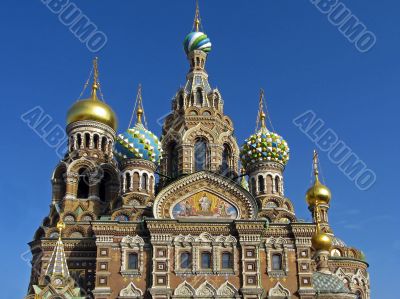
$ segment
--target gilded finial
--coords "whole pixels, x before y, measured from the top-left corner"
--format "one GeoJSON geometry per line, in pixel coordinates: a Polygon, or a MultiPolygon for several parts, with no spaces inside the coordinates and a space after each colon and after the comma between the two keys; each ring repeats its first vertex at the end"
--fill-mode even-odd
{"type": "Polygon", "coordinates": [[[93,60],[93,82],[91,95],[93,100],[96,100],[97,98],[97,90],[99,87],[98,79],[99,75],[98,68],[98,57],[95,57],[93,60]]]}
{"type": "MultiPolygon", "coordinates": [[[[259,116],[258,114],[259,121],[261,124],[261,128],[266,128],[266,122],[265,124],[266,115],[264,111],[264,90],[262,89],[260,89],[259,110],[259,116]]],[[[258,123],[257,126],[258,128],[258,123]]]]}
{"type": "Polygon", "coordinates": [[[138,106],[136,114],[137,114],[137,123],[142,123],[143,108],[142,105],[142,88],[141,84],[139,84],[138,89],[137,100],[137,104],[138,106]]]}
{"type": "Polygon", "coordinates": [[[319,180],[318,174],[319,176],[318,163],[318,154],[316,150],[314,150],[313,153],[313,170],[316,182],[317,181],[319,180]]]}
{"type": "Polygon", "coordinates": [[[196,9],[194,21],[194,25],[193,26],[195,31],[198,32],[200,31],[200,23],[201,25],[200,17],[200,13],[198,0],[196,0],[196,9]]]}
{"type": "Polygon", "coordinates": [[[61,240],[62,236],[62,232],[65,228],[65,223],[61,220],[59,220],[57,224],[57,228],[59,232],[59,240],[61,240]]]}

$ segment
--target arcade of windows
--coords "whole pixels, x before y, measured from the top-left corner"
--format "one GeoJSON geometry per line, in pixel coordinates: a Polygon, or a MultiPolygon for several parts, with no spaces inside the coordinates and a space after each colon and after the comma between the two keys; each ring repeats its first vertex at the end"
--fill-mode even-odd
{"type": "MultiPolygon", "coordinates": [[[[195,140],[194,148],[193,163],[194,167],[194,171],[210,170],[211,164],[211,150],[208,142],[205,137],[200,137],[195,140]]],[[[168,146],[167,163],[167,172],[172,179],[178,175],[178,164],[177,145],[174,141],[168,146]]],[[[232,149],[226,142],[223,146],[222,159],[220,168],[220,172],[225,175],[229,175],[233,168],[234,167],[232,149]]]]}
{"type": "MultiPolygon", "coordinates": [[[[191,271],[193,264],[192,253],[185,251],[180,253],[179,262],[179,266],[180,270],[186,270],[191,271]]],[[[203,251],[200,255],[200,259],[199,264],[201,270],[207,270],[211,271],[213,267],[213,259],[211,251],[203,251]]],[[[228,270],[233,271],[233,253],[225,251],[221,253],[220,260],[220,268],[223,270],[228,270]]]]}

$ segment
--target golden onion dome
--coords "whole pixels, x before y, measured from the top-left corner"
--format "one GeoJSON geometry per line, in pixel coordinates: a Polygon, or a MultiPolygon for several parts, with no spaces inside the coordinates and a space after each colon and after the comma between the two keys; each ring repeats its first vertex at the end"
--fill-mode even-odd
{"type": "Polygon", "coordinates": [[[86,99],[78,101],[72,105],[67,114],[67,125],[76,121],[90,120],[99,122],[109,126],[114,130],[118,129],[117,128],[117,119],[115,114],[111,107],[97,98],[92,96],[91,98],[86,99]]]}
{"type": "Polygon", "coordinates": [[[312,187],[307,190],[306,195],[306,200],[308,205],[311,206],[316,206],[320,204],[329,204],[331,197],[331,192],[328,187],[327,187],[321,183],[320,182],[317,176],[316,179],[312,187]]]}
{"type": "Polygon", "coordinates": [[[96,121],[107,125],[116,131],[117,127],[117,117],[112,108],[102,101],[101,102],[97,96],[97,91],[99,88],[99,84],[98,77],[99,77],[97,56],[93,61],[93,84],[92,86],[91,97],[87,99],[80,100],[73,104],[69,110],[67,114],[67,125],[77,121],[82,121],[87,120],[96,121]]]}
{"type": "Polygon", "coordinates": [[[320,232],[322,233],[317,233],[311,238],[312,246],[315,250],[320,251],[318,250],[330,251],[330,250],[332,246],[332,238],[327,234],[320,232]]]}

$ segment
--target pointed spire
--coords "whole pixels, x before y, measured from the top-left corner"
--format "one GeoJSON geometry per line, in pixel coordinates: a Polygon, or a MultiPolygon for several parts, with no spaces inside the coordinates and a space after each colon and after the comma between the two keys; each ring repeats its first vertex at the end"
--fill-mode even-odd
{"type": "Polygon", "coordinates": [[[200,17],[200,13],[198,0],[196,0],[196,8],[194,21],[193,28],[196,32],[199,32],[200,30],[201,21],[200,17]]]}
{"type": "Polygon", "coordinates": [[[145,127],[147,127],[147,124],[146,119],[144,113],[142,95],[142,86],[143,85],[139,84],[135,102],[134,110],[132,112],[131,118],[128,126],[128,130],[130,128],[134,117],[135,111],[136,113],[136,118],[137,116],[136,124],[144,124],[145,127]]]}
{"type": "Polygon", "coordinates": [[[313,172],[315,179],[315,181],[319,181],[319,177],[318,174],[319,176],[318,164],[319,162],[318,157],[318,153],[314,148],[313,155],[313,172]]]}
{"type": "Polygon", "coordinates": [[[91,98],[94,100],[96,100],[98,99],[97,95],[97,91],[99,87],[99,83],[98,80],[99,76],[98,65],[98,57],[95,57],[93,60],[93,82],[91,94],[91,98]]]}
{"type": "Polygon", "coordinates": [[[266,125],[266,114],[264,111],[264,100],[265,94],[264,96],[264,91],[261,87],[260,91],[259,104],[259,108],[256,125],[256,132],[260,126],[262,130],[267,130],[266,125]]]}
{"type": "Polygon", "coordinates": [[[57,224],[57,228],[59,232],[59,237],[50,259],[46,272],[46,276],[48,276],[52,279],[57,277],[60,278],[69,278],[69,272],[65,255],[64,249],[64,245],[62,241],[62,232],[65,228],[65,224],[60,220],[57,224]]]}
{"type": "Polygon", "coordinates": [[[138,87],[137,99],[137,103],[138,107],[136,112],[137,116],[137,123],[142,123],[143,108],[142,103],[142,87],[140,83],[138,87]]]}

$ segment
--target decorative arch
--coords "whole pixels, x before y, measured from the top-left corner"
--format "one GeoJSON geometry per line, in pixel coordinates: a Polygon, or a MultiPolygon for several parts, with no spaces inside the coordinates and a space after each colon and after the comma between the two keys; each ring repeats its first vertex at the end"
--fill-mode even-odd
{"type": "Polygon", "coordinates": [[[202,124],[203,123],[199,123],[194,127],[193,127],[186,131],[182,138],[183,143],[194,144],[195,140],[200,137],[206,138],[209,143],[216,143],[218,139],[218,138],[217,134],[202,124]]]}
{"type": "Polygon", "coordinates": [[[218,289],[217,292],[217,296],[219,296],[222,298],[232,298],[238,296],[238,290],[228,281],[227,281],[221,285],[218,289]]]}
{"type": "Polygon", "coordinates": [[[207,281],[205,281],[198,287],[196,291],[196,295],[202,298],[213,298],[215,295],[216,297],[217,292],[213,285],[212,285],[207,281]]]}
{"type": "Polygon", "coordinates": [[[286,288],[279,282],[277,282],[277,283],[274,287],[269,290],[268,295],[269,297],[286,299],[290,297],[290,291],[286,288]]]}
{"type": "MultiPolygon", "coordinates": [[[[232,181],[227,178],[211,172],[202,171],[181,178],[170,184],[162,190],[157,196],[154,202],[153,209],[155,219],[169,219],[174,218],[173,210],[176,205],[186,200],[194,200],[199,203],[204,192],[211,202],[210,208],[214,207],[218,208],[218,200],[223,209],[222,203],[230,204],[226,208],[233,206],[237,211],[237,215],[236,219],[254,219],[258,213],[258,209],[256,201],[249,192],[245,190],[236,184],[232,184],[232,181]]],[[[215,210],[222,215],[223,210],[215,210]]],[[[208,215],[201,212],[200,215],[208,215]]]]}
{"type": "Polygon", "coordinates": [[[143,292],[138,288],[137,288],[133,282],[130,282],[125,288],[121,290],[119,294],[119,298],[127,298],[131,299],[142,298],[143,294],[143,292]]]}
{"type": "Polygon", "coordinates": [[[177,298],[190,298],[194,296],[195,294],[195,290],[186,280],[180,284],[174,291],[174,296],[177,298]]]}

